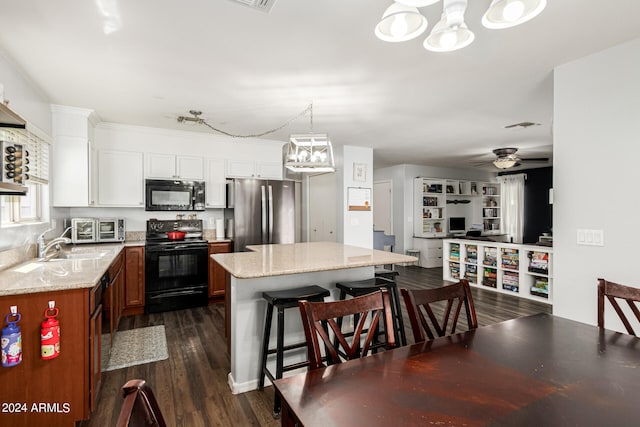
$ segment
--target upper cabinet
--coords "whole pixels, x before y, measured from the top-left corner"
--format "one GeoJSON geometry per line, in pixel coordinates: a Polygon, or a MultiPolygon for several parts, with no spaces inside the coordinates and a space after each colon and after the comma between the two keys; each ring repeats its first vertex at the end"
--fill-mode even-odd
{"type": "Polygon", "coordinates": [[[146,178],[155,179],[171,179],[194,180],[204,180],[204,159],[201,157],[154,153],[145,153],[145,174],[146,178]]]}
{"type": "Polygon", "coordinates": [[[206,198],[206,208],[226,208],[226,189],[225,166],[225,160],[211,158],[206,160],[207,164],[206,185],[205,184],[206,198]]]}
{"type": "Polygon", "coordinates": [[[143,154],[140,152],[133,152],[110,150],[99,150],[97,155],[98,195],[98,205],[103,206],[140,207],[144,206],[144,187],[143,164],[143,154]]]}
{"type": "Polygon", "coordinates": [[[244,160],[228,160],[226,166],[226,176],[229,178],[246,178],[269,179],[282,179],[283,173],[283,169],[282,162],[273,162],[244,160]]]}
{"type": "Polygon", "coordinates": [[[93,110],[71,107],[52,105],[52,130],[53,135],[51,181],[53,206],[66,207],[81,207],[92,206],[96,204],[96,187],[97,183],[93,178],[94,170],[96,163],[95,150],[93,144],[93,131],[96,120],[93,110]]]}

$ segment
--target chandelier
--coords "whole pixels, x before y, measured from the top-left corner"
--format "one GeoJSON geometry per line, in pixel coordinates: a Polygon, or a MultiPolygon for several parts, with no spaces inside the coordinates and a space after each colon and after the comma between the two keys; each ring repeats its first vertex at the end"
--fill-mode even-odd
{"type": "MultiPolygon", "coordinates": [[[[400,42],[410,40],[422,34],[428,26],[427,19],[419,12],[417,8],[433,5],[441,0],[397,0],[386,9],[375,29],[375,35],[383,41],[394,42],[400,42]]],[[[466,47],[474,41],[475,35],[467,26],[463,19],[467,6],[467,0],[443,0],[443,10],[441,18],[424,41],[423,45],[427,50],[435,52],[446,52],[453,51],[466,47]]],[[[537,16],[546,6],[547,0],[493,0],[483,16],[481,22],[486,28],[495,29],[509,28],[526,22],[537,16]]]]}
{"type": "Polygon", "coordinates": [[[313,104],[309,106],[310,116],[310,132],[306,134],[291,134],[289,138],[289,142],[285,156],[285,167],[293,172],[335,172],[335,167],[332,146],[329,138],[326,133],[313,133],[313,104]]]}

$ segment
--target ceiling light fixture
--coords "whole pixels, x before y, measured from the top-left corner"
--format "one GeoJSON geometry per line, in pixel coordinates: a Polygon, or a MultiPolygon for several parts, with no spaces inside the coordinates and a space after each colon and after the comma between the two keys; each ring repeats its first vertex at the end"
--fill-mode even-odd
{"type": "Polygon", "coordinates": [[[285,157],[285,167],[293,172],[309,173],[320,172],[335,172],[335,165],[331,141],[326,133],[313,133],[313,104],[311,104],[308,110],[310,111],[310,132],[307,134],[294,134],[290,135],[288,148],[285,157]]]}
{"type": "Polygon", "coordinates": [[[507,169],[512,167],[516,165],[517,163],[517,159],[513,158],[509,156],[510,157],[505,157],[499,158],[493,161],[494,166],[500,169],[507,169]]]}
{"type": "Polygon", "coordinates": [[[390,42],[400,42],[410,40],[418,36],[424,32],[428,24],[427,20],[424,16],[420,14],[417,8],[397,3],[394,3],[385,10],[380,22],[375,26],[375,35],[382,40],[390,42]]]}
{"type": "MultiPolygon", "coordinates": [[[[417,37],[427,29],[427,20],[416,8],[425,7],[436,3],[440,0],[396,0],[391,6],[386,9],[381,20],[375,28],[375,35],[383,41],[394,42],[406,41],[417,37]]],[[[447,52],[456,50],[466,47],[474,41],[475,35],[467,26],[464,21],[464,16],[467,6],[468,0],[443,0],[442,18],[434,27],[423,44],[426,49],[435,52],[447,52]]],[[[482,24],[486,27],[492,29],[500,29],[509,28],[526,22],[539,15],[546,6],[547,0],[493,0],[482,18],[482,24]]]]}

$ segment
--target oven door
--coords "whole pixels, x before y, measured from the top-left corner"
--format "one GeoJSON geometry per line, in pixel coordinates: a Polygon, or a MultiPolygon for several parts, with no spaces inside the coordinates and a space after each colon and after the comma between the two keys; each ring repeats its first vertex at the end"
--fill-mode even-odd
{"type": "Polygon", "coordinates": [[[207,243],[200,245],[179,244],[168,246],[147,246],[145,253],[145,313],[172,310],[207,305],[208,301],[208,256],[207,243]]]}
{"type": "Polygon", "coordinates": [[[113,242],[118,241],[118,219],[106,219],[102,218],[97,221],[97,237],[98,235],[97,241],[102,242],[113,242]]]}
{"type": "Polygon", "coordinates": [[[71,229],[72,243],[92,243],[96,242],[96,220],[89,218],[75,218],[71,220],[72,231],[71,229]]]}

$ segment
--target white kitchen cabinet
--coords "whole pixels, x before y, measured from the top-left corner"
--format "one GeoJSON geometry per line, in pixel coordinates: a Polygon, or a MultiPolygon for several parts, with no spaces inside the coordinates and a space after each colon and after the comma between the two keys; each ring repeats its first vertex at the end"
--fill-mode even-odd
{"type": "Polygon", "coordinates": [[[53,135],[51,179],[52,198],[53,206],[60,207],[85,207],[95,205],[95,195],[96,185],[94,169],[95,165],[95,151],[93,147],[93,129],[95,125],[95,117],[92,110],[64,106],[52,105],[52,125],[53,135]]]}
{"type": "Polygon", "coordinates": [[[226,188],[225,165],[225,159],[214,159],[210,158],[206,160],[207,164],[206,185],[205,184],[206,198],[206,208],[226,208],[226,188]]]}
{"type": "Polygon", "coordinates": [[[98,205],[103,206],[144,207],[143,153],[139,152],[132,152],[109,150],[100,150],[97,157],[98,175],[98,205]]]}
{"type": "Polygon", "coordinates": [[[196,180],[204,180],[204,162],[202,157],[155,153],[145,153],[146,164],[145,169],[145,174],[146,178],[157,179],[173,179],[196,180]]]}
{"type": "Polygon", "coordinates": [[[282,162],[267,162],[247,160],[228,160],[226,166],[226,176],[229,178],[246,178],[269,179],[282,179],[283,170],[282,169],[282,162]]]}

